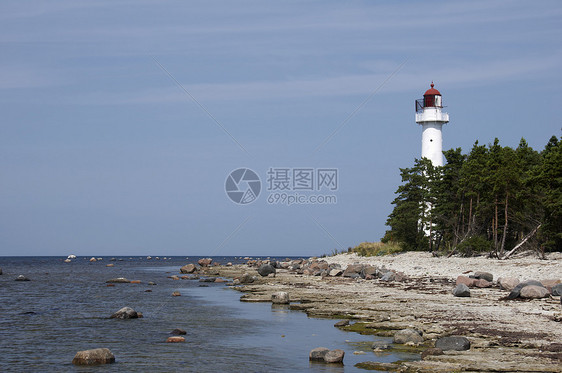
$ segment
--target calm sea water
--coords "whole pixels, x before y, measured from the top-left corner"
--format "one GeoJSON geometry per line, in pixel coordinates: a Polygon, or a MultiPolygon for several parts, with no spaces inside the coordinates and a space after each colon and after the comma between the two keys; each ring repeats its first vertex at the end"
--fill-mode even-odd
{"type": "MultiPolygon", "coordinates": [[[[362,371],[353,367],[356,362],[373,360],[389,362],[401,359],[416,359],[412,355],[374,354],[370,348],[373,341],[386,339],[345,332],[333,327],[334,320],[313,319],[298,311],[291,311],[284,307],[273,307],[268,303],[244,303],[239,301],[241,293],[221,284],[211,284],[190,280],[176,281],[166,278],[172,274],[179,274],[179,267],[198,258],[175,257],[170,260],[122,257],[113,262],[106,256],[103,261],[92,263],[81,257],[65,264],[62,257],[0,257],[0,267],[4,271],[0,278],[0,372],[56,372],[60,371],[83,372],[172,372],[176,371],[197,372],[343,372],[362,371]],[[71,361],[77,351],[107,346],[116,356],[116,364],[85,368],[72,366],[71,361]],[[330,366],[307,361],[310,349],[320,346],[346,350],[345,366],[330,366]],[[126,305],[144,314],[143,319],[125,320],[107,319],[111,314],[126,305]],[[186,343],[164,343],[174,328],[187,330],[186,343]],[[117,284],[113,287],[106,287],[105,280],[123,276],[131,280],[140,280],[142,284],[117,284]],[[13,281],[20,273],[30,278],[29,282],[13,281]],[[181,292],[181,297],[170,296],[175,289],[181,292]],[[353,355],[354,351],[366,351],[365,355],[353,355]],[[156,286],[147,286],[148,281],[156,282],[156,286]],[[107,263],[114,263],[115,267],[106,267],[107,263]]],[[[223,263],[237,260],[232,257],[215,259],[223,263]]]]}

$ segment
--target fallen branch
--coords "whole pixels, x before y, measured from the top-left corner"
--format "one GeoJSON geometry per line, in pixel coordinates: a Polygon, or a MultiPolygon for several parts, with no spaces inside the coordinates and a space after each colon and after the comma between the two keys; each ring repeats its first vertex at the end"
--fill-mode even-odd
{"type": "Polygon", "coordinates": [[[542,223],[541,223],[531,231],[528,235],[524,237],[524,239],[511,250],[502,257],[501,259],[504,260],[508,258],[517,250],[524,244],[526,243],[528,239],[532,237],[538,230],[541,227],[542,223]]]}

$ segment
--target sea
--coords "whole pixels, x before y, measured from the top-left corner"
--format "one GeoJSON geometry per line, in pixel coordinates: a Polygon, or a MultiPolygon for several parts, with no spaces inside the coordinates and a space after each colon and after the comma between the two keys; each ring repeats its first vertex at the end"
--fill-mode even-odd
{"type": "MultiPolygon", "coordinates": [[[[258,372],[361,372],[354,364],[365,361],[389,362],[420,359],[415,355],[373,351],[371,345],[376,341],[391,344],[391,339],[342,331],[332,325],[338,320],[310,318],[304,313],[268,303],[248,303],[240,301],[241,293],[222,283],[208,283],[195,280],[173,280],[167,277],[179,273],[179,268],[188,263],[196,263],[199,257],[152,257],[122,257],[105,257],[95,262],[89,262],[90,257],[79,257],[68,263],[63,262],[66,257],[0,257],[0,267],[3,273],[0,277],[0,372],[258,372]],[[116,363],[90,367],[73,366],[72,360],[77,351],[102,347],[109,348],[115,356],[116,363]],[[345,350],[344,365],[331,365],[309,362],[308,357],[310,350],[317,347],[345,350]],[[142,313],[144,318],[128,320],[109,319],[110,315],[126,305],[142,313]],[[185,343],[165,343],[175,327],[187,331],[185,343]],[[141,280],[140,284],[117,284],[107,287],[106,280],[122,276],[130,280],[141,280]],[[18,275],[25,275],[31,281],[14,281],[18,275]],[[179,291],[182,296],[171,296],[173,291],[179,291]]],[[[213,257],[214,261],[238,263],[245,262],[241,257],[213,257]]]]}

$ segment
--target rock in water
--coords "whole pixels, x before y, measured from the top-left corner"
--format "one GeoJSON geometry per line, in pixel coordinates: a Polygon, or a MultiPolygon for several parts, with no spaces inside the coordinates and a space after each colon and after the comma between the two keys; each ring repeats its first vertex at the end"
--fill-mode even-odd
{"type": "Polygon", "coordinates": [[[180,336],[171,336],[173,337],[168,337],[166,341],[168,343],[178,343],[185,342],[185,338],[180,336]]]}
{"type": "Polygon", "coordinates": [[[129,307],[124,307],[118,311],[112,315],[111,314],[110,318],[125,319],[132,319],[137,318],[139,317],[137,312],[131,308],[129,307]]]}
{"type": "Polygon", "coordinates": [[[275,268],[272,265],[268,264],[262,264],[258,269],[258,273],[263,277],[265,277],[269,275],[270,274],[275,274],[276,272],[275,268]]]}
{"type": "Polygon", "coordinates": [[[242,284],[246,284],[253,283],[255,279],[254,279],[253,275],[252,277],[249,273],[245,273],[239,278],[239,282],[242,284]]]}
{"type": "Polygon", "coordinates": [[[289,294],[286,292],[276,292],[271,295],[271,299],[273,304],[289,304],[290,302],[289,294]]]}
{"type": "Polygon", "coordinates": [[[549,294],[549,290],[544,287],[539,286],[535,285],[529,285],[522,288],[519,295],[521,298],[530,299],[537,299],[547,297],[549,294]]]}
{"type": "Polygon", "coordinates": [[[345,353],[343,350],[339,349],[334,349],[336,350],[331,350],[327,352],[324,356],[324,361],[327,363],[342,363],[345,353]]]}
{"type": "Polygon", "coordinates": [[[177,328],[173,330],[172,331],[170,334],[175,335],[185,335],[187,334],[185,330],[177,328]]]}
{"type": "Polygon", "coordinates": [[[75,365],[94,365],[114,363],[115,362],[115,358],[112,352],[107,348],[99,348],[95,349],[87,350],[77,352],[75,356],[71,362],[75,365]]]}
{"type": "Polygon", "coordinates": [[[443,351],[451,350],[462,351],[470,349],[470,341],[466,337],[456,336],[450,336],[448,337],[443,337],[438,339],[435,344],[435,348],[440,349],[443,351]]]}
{"type": "Polygon", "coordinates": [[[210,258],[206,258],[198,260],[198,264],[202,267],[207,267],[211,264],[213,260],[210,258]]]}
{"type": "Polygon", "coordinates": [[[423,338],[420,332],[414,329],[405,329],[399,331],[395,333],[394,338],[394,343],[403,344],[410,342],[415,344],[423,342],[423,338]]]}
{"type": "Polygon", "coordinates": [[[478,271],[474,273],[474,278],[479,279],[483,279],[489,282],[492,282],[493,280],[493,276],[491,273],[487,272],[482,272],[478,271]]]}
{"type": "Polygon", "coordinates": [[[324,358],[326,354],[330,351],[328,348],[323,347],[319,347],[310,351],[309,356],[309,360],[314,361],[324,361],[324,358]]]}
{"type": "Polygon", "coordinates": [[[336,322],[334,325],[334,327],[341,327],[348,326],[350,324],[349,320],[343,320],[336,322]]]}
{"type": "Polygon", "coordinates": [[[106,283],[129,283],[131,282],[127,279],[123,277],[119,277],[121,278],[117,278],[111,279],[106,281],[106,283]]]}
{"type": "Polygon", "coordinates": [[[452,292],[454,296],[459,297],[470,297],[470,290],[467,285],[463,284],[464,283],[459,283],[452,292]]]}
{"type": "Polygon", "coordinates": [[[196,271],[196,266],[193,264],[188,264],[180,268],[180,272],[186,274],[190,274],[196,271]]]}
{"type": "Polygon", "coordinates": [[[172,296],[181,296],[181,293],[178,291],[174,291],[172,294],[172,296]]]}
{"type": "Polygon", "coordinates": [[[16,281],[29,281],[31,280],[23,275],[19,275],[15,280],[16,281]]]}

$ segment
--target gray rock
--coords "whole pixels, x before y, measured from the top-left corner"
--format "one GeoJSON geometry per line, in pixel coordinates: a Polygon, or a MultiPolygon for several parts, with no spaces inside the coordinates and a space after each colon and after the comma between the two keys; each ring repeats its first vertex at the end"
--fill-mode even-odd
{"type": "Polygon", "coordinates": [[[123,277],[119,277],[121,278],[117,278],[111,279],[106,281],[106,283],[129,283],[131,282],[127,279],[123,277]]]}
{"type": "Polygon", "coordinates": [[[395,279],[396,275],[394,272],[390,271],[387,271],[380,279],[380,281],[388,282],[396,280],[395,279]]]}
{"type": "Polygon", "coordinates": [[[187,333],[186,331],[182,329],[177,328],[173,330],[172,330],[170,334],[175,335],[186,335],[187,333]]]}
{"type": "Polygon", "coordinates": [[[332,277],[340,276],[344,273],[343,272],[342,270],[338,268],[333,268],[335,269],[331,269],[328,274],[332,277]]]}
{"type": "Polygon", "coordinates": [[[129,307],[124,307],[112,315],[111,314],[110,318],[123,319],[134,319],[139,317],[137,312],[131,308],[129,307]]]}
{"type": "Polygon", "coordinates": [[[465,284],[461,283],[459,283],[454,289],[452,293],[453,293],[454,296],[459,297],[470,297],[470,289],[465,284]]]}
{"type": "Polygon", "coordinates": [[[493,280],[493,276],[491,273],[487,272],[478,271],[476,272],[475,272],[473,277],[477,279],[483,279],[487,281],[492,282],[493,280]]]}
{"type": "Polygon", "coordinates": [[[507,297],[507,299],[514,299],[520,296],[521,289],[522,289],[527,286],[532,285],[543,287],[545,287],[538,281],[532,280],[529,280],[522,282],[515,287],[510,293],[507,297]]]}
{"type": "Polygon", "coordinates": [[[345,353],[343,350],[339,349],[333,349],[335,350],[331,350],[324,355],[324,362],[329,363],[343,363],[343,361],[345,353]]]}
{"type": "Polygon", "coordinates": [[[360,277],[360,274],[363,268],[363,266],[361,265],[348,265],[344,272],[343,273],[343,277],[347,277],[354,278],[360,277]]]}
{"type": "Polygon", "coordinates": [[[562,296],[562,284],[556,284],[558,285],[554,285],[551,289],[551,294],[554,296],[562,296]]]}
{"type": "Polygon", "coordinates": [[[115,362],[115,358],[113,354],[109,349],[105,348],[99,348],[95,349],[87,350],[77,352],[75,356],[72,361],[72,364],[77,365],[96,365],[113,363],[115,362]]]}
{"type": "Polygon", "coordinates": [[[420,332],[414,329],[406,329],[398,331],[394,335],[394,343],[403,344],[410,342],[415,344],[423,342],[423,338],[420,332]]]}
{"type": "Polygon", "coordinates": [[[275,274],[276,272],[276,270],[272,265],[268,264],[262,264],[258,269],[258,273],[263,277],[265,277],[269,275],[270,274],[275,274]]]}
{"type": "Polygon", "coordinates": [[[255,278],[248,273],[244,273],[239,279],[240,284],[246,284],[253,283],[255,280],[255,278]]]}
{"type": "Polygon", "coordinates": [[[20,276],[16,277],[15,281],[30,281],[30,279],[23,275],[18,275],[20,276]]]}
{"type": "Polygon", "coordinates": [[[194,273],[197,269],[195,265],[193,264],[189,264],[185,265],[180,268],[180,272],[185,274],[189,274],[194,273]]]}
{"type": "Polygon", "coordinates": [[[334,327],[341,327],[348,326],[350,324],[349,320],[343,320],[336,322],[334,325],[334,327]]]}
{"type": "Polygon", "coordinates": [[[460,351],[469,350],[471,345],[469,340],[465,337],[459,336],[451,336],[447,337],[443,337],[438,339],[435,344],[435,348],[441,349],[442,351],[453,350],[460,351]]]}
{"type": "Polygon", "coordinates": [[[364,278],[369,275],[375,277],[377,277],[379,271],[378,268],[368,265],[364,267],[361,272],[361,277],[364,278]]]}
{"type": "Polygon", "coordinates": [[[328,348],[323,347],[319,347],[311,350],[309,354],[309,360],[314,361],[324,361],[324,358],[326,354],[330,351],[328,348]]]}
{"type": "Polygon", "coordinates": [[[289,304],[290,302],[289,294],[286,292],[276,292],[271,295],[271,299],[273,304],[289,304]]]}

